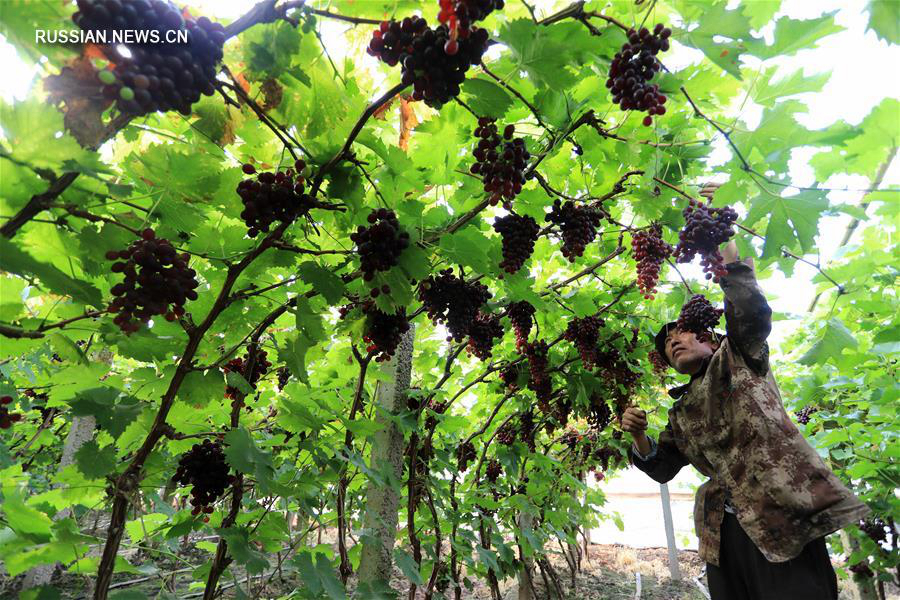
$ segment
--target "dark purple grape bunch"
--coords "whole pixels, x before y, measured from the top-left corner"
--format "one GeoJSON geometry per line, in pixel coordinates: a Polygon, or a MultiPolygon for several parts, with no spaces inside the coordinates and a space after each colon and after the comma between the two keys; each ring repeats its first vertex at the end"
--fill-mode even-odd
{"type": "Polygon", "coordinates": [[[113,66],[98,73],[104,97],[115,102],[122,113],[138,116],[160,111],[177,110],[185,115],[191,114],[191,105],[199,100],[202,95],[211,96],[214,92],[219,63],[223,55],[222,48],[226,38],[223,26],[204,17],[197,19],[186,18],[176,6],[165,0],[77,0],[78,11],[73,14],[73,20],[82,30],[106,35],[107,43],[102,50],[113,66]],[[135,39],[135,43],[113,44],[113,30],[133,30],[145,36],[154,30],[160,38],[158,44],[149,39],[135,39]]]}
{"type": "Polygon", "coordinates": [[[363,339],[368,345],[367,352],[376,352],[375,358],[376,362],[383,362],[388,360],[394,355],[403,335],[409,330],[410,326],[405,309],[401,307],[395,314],[388,314],[380,310],[372,301],[363,304],[363,312],[365,316],[363,339]]]}
{"type": "Polygon", "coordinates": [[[550,402],[552,394],[552,384],[549,370],[549,345],[543,340],[538,340],[533,343],[527,344],[525,348],[525,352],[528,362],[530,375],[528,388],[535,393],[540,409],[546,413],[550,412],[550,402]]]}
{"type": "Polygon", "coordinates": [[[563,334],[564,339],[574,344],[586,370],[592,370],[596,364],[597,360],[599,331],[605,324],[604,320],[596,315],[582,318],[574,318],[570,320],[563,334]]]}
{"type": "Polygon", "coordinates": [[[262,233],[268,232],[273,223],[290,223],[299,217],[308,213],[316,204],[311,195],[305,193],[305,174],[309,174],[310,170],[302,159],[295,161],[295,169],[274,172],[258,172],[253,164],[243,164],[242,169],[245,174],[250,175],[256,174],[256,179],[244,179],[237,185],[237,192],[241,199],[245,209],[239,215],[248,228],[248,236],[255,237],[262,233]]]}
{"type": "Polygon", "coordinates": [[[520,352],[528,345],[528,338],[534,321],[535,309],[529,302],[523,300],[511,303],[507,310],[507,315],[511,322],[515,335],[517,348],[520,352]]]}
{"type": "Polygon", "coordinates": [[[486,465],[485,474],[489,482],[494,483],[496,482],[498,478],[502,475],[503,471],[501,463],[496,459],[490,459],[486,465]]]}
{"type": "MultiPolygon", "coordinates": [[[[368,226],[358,226],[357,231],[350,236],[351,241],[355,243],[359,256],[364,281],[371,282],[377,272],[390,270],[397,262],[403,251],[410,245],[410,235],[401,228],[394,211],[384,208],[370,212],[367,218],[368,226]]],[[[371,292],[372,297],[377,297],[381,290],[375,287],[371,292]]]]}
{"type": "Polygon", "coordinates": [[[500,370],[499,377],[505,387],[512,391],[518,389],[518,383],[520,374],[523,368],[522,363],[518,362],[519,363],[511,363],[500,370]]]}
{"type": "Polygon", "coordinates": [[[466,38],[452,37],[449,29],[445,24],[431,29],[423,18],[414,16],[405,18],[401,21],[383,21],[375,31],[367,49],[369,54],[378,58],[390,66],[401,64],[401,82],[406,85],[413,85],[413,100],[424,100],[430,107],[439,108],[460,93],[460,87],[469,68],[480,63],[482,57],[488,46],[489,35],[486,30],[474,27],[466,38]]]}
{"type": "Polygon", "coordinates": [[[507,446],[511,446],[516,442],[518,435],[518,424],[513,420],[508,420],[497,430],[495,438],[498,443],[507,446]]]}
{"type": "Polygon", "coordinates": [[[188,266],[190,256],[185,253],[179,255],[168,239],[156,238],[154,231],[148,228],[141,233],[141,237],[124,250],[106,252],[106,259],[116,261],[111,268],[111,273],[122,273],[126,279],[110,288],[115,299],[111,301],[108,307],[109,312],[118,313],[113,321],[126,335],[138,331],[141,323],[147,323],[154,315],[164,315],[169,322],[184,316],[184,302],[198,299],[196,271],[188,266]]]}
{"type": "Polygon", "coordinates": [[[659,280],[661,264],[673,254],[673,247],[662,239],[662,227],[658,224],[653,224],[651,227],[637,231],[632,235],[632,252],[637,264],[637,281],[639,290],[646,300],[652,299],[659,280]]]}
{"type": "Polygon", "coordinates": [[[494,230],[502,236],[502,254],[503,258],[499,266],[506,272],[512,274],[518,271],[530,257],[533,252],[540,228],[535,220],[529,216],[521,216],[514,213],[510,213],[505,216],[496,218],[493,225],[494,230]]]}
{"type": "Polygon", "coordinates": [[[580,205],[570,201],[563,203],[558,199],[554,201],[553,207],[546,217],[547,221],[560,227],[562,240],[562,253],[571,263],[584,254],[586,246],[592,242],[595,238],[602,219],[602,212],[588,205],[580,205]]]}
{"type": "Polygon", "coordinates": [[[536,426],[534,420],[534,413],[530,409],[520,414],[519,418],[518,429],[519,439],[523,441],[529,448],[533,453],[536,447],[535,444],[536,426]]]}
{"type": "Polygon", "coordinates": [[[477,458],[477,454],[474,445],[471,441],[465,441],[457,446],[456,453],[456,458],[459,471],[463,472],[467,470],[469,463],[477,458]]]}
{"type": "Polygon", "coordinates": [[[709,339],[710,334],[718,324],[724,311],[715,307],[701,294],[695,294],[684,304],[677,320],[677,326],[679,330],[693,333],[700,338],[709,339]]]}
{"type": "MultiPolygon", "coordinates": [[[[495,10],[501,10],[504,6],[504,0],[439,0],[440,10],[438,17],[440,23],[447,25],[453,39],[460,38],[465,39],[471,32],[473,23],[482,20],[495,10]]],[[[448,51],[452,50],[452,45],[448,51]]]]}
{"type": "Polygon", "coordinates": [[[22,414],[10,412],[9,408],[14,400],[12,396],[7,395],[0,397],[0,429],[9,429],[12,425],[14,423],[21,421],[23,417],[22,414]]]}
{"type": "Polygon", "coordinates": [[[609,405],[605,399],[599,395],[595,394],[590,397],[587,419],[588,423],[593,430],[598,433],[602,431],[609,425],[612,420],[612,412],[609,405]]]}
{"type": "Polygon", "coordinates": [[[472,323],[469,332],[469,337],[467,347],[467,352],[475,356],[482,361],[487,360],[491,357],[494,344],[496,339],[502,338],[504,331],[500,321],[500,315],[479,311],[472,323]]]}
{"type": "Polygon", "coordinates": [[[516,129],[511,124],[506,126],[501,139],[494,119],[480,117],[474,134],[479,140],[473,152],[476,161],[470,168],[470,173],[481,176],[484,190],[489,196],[489,201],[492,206],[497,205],[502,200],[508,209],[511,202],[521,191],[526,179],[525,171],[530,155],[522,138],[512,139],[516,129]]]}
{"type": "Polygon", "coordinates": [[[425,424],[426,429],[430,431],[434,430],[438,423],[437,417],[434,415],[444,414],[449,406],[448,401],[437,401],[432,399],[427,408],[435,414],[430,414],[426,417],[425,424]]]}
{"type": "MultiPolygon", "coordinates": [[[[224,493],[227,487],[233,484],[235,480],[234,476],[229,474],[229,469],[221,443],[206,439],[200,444],[196,444],[180,458],[173,480],[176,484],[191,486],[191,495],[192,515],[208,514],[213,512],[213,505],[224,493]]],[[[204,517],[204,521],[208,521],[208,517],[204,517]]]]}
{"type": "Polygon", "coordinates": [[[816,406],[812,405],[808,405],[795,412],[797,422],[802,425],[805,425],[809,423],[811,416],[819,410],[816,406]]]}
{"type": "Polygon", "coordinates": [[[611,91],[614,103],[618,104],[622,110],[640,110],[648,113],[642,121],[645,126],[652,125],[652,116],[665,114],[666,96],[659,91],[659,85],[649,83],[663,67],[656,56],[660,51],[668,51],[670,43],[671,30],[658,23],[652,32],[643,27],[639,30],[632,29],[628,30],[628,41],[615,56],[611,64],[606,85],[611,91]]]}
{"type": "Polygon", "coordinates": [[[467,282],[463,279],[453,275],[451,268],[440,272],[438,276],[431,275],[420,284],[418,298],[422,302],[429,316],[434,323],[445,323],[450,335],[447,340],[460,342],[469,334],[479,310],[492,296],[485,285],[477,282],[467,282]]]}
{"type": "Polygon", "coordinates": [[[278,368],[276,372],[277,376],[277,388],[279,392],[283,390],[287,385],[290,381],[291,375],[290,371],[287,367],[283,366],[278,368]]]}
{"type": "Polygon", "coordinates": [[[888,535],[889,531],[893,535],[898,535],[889,524],[883,519],[877,516],[858,521],[858,525],[861,531],[879,546],[885,544],[888,540],[888,535]]]}
{"type": "Polygon", "coordinates": [[[735,232],[733,226],[738,216],[737,212],[729,206],[713,208],[710,201],[705,203],[692,199],[683,211],[686,224],[679,234],[679,242],[674,253],[679,263],[689,263],[697,253],[701,256],[701,263],[707,279],[711,279],[715,282],[728,273],[718,247],[732,238],[735,232]]]}
{"type": "MultiPolygon", "coordinates": [[[[267,374],[272,364],[267,358],[267,352],[255,345],[249,345],[245,357],[237,357],[227,362],[223,367],[223,371],[226,375],[232,372],[241,375],[250,386],[255,389],[259,380],[267,374]]],[[[241,402],[244,395],[239,389],[226,384],[225,397],[236,402],[241,402]]]]}

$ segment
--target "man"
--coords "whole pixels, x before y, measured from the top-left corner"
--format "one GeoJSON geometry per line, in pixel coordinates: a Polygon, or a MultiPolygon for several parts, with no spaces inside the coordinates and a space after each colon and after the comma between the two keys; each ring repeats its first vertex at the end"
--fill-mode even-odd
{"type": "Polygon", "coordinates": [[[700,341],[696,335],[678,330],[673,322],[663,326],[655,337],[656,348],[674,370],[690,376],[689,382],[668,392],[676,401],[668,412],[669,422],[656,443],[646,436],[646,412],[632,406],[624,411],[620,425],[633,436],[632,456],[635,465],[659,483],[669,482],[684,465],[691,464],[709,479],[697,491],[694,514],[700,557],[707,562],[708,581],[712,600],[837,600],[837,581],[823,537],[864,517],[870,510],[841,483],[793,424],[783,406],[777,386],[769,367],[767,337],[771,329],[771,311],[756,281],[752,258],[741,262],[733,240],[721,249],[728,273],[719,280],[725,296],[726,334],[722,340],[700,341]]]}

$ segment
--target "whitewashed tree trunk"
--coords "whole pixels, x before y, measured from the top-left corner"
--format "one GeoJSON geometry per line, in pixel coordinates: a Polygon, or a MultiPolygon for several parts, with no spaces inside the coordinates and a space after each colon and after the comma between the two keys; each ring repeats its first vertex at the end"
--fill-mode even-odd
{"type": "MultiPolygon", "coordinates": [[[[534,562],[532,558],[523,556],[521,558],[522,565],[517,575],[518,583],[518,600],[535,600],[534,591],[534,584],[532,577],[534,570],[534,562]]],[[[518,520],[519,528],[521,532],[530,532],[533,528],[534,518],[532,514],[525,512],[520,512],[518,520]]]]}
{"type": "MultiPolygon", "coordinates": [[[[404,335],[394,356],[388,364],[393,376],[389,381],[380,383],[376,399],[378,409],[375,421],[383,428],[374,435],[370,458],[370,469],[384,473],[390,472],[394,483],[398,483],[402,475],[404,440],[403,434],[387,415],[396,415],[406,409],[407,395],[411,377],[414,331],[413,325],[404,335]]],[[[392,564],[392,554],[399,518],[400,487],[380,485],[369,479],[364,522],[366,533],[362,541],[362,549],[359,570],[359,588],[370,588],[380,582],[387,583],[390,579],[392,564]]]]}

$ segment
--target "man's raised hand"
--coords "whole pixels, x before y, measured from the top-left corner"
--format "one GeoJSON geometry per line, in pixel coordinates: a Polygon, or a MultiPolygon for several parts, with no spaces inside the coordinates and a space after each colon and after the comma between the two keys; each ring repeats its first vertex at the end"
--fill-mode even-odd
{"type": "Polygon", "coordinates": [[[646,416],[646,412],[636,407],[631,406],[625,409],[621,418],[621,428],[634,436],[639,435],[644,437],[648,424],[646,416]]]}

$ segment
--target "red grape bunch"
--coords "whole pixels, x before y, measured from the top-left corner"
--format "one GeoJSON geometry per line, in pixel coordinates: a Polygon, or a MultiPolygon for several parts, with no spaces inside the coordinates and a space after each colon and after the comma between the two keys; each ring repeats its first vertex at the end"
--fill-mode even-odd
{"type": "Polygon", "coordinates": [[[0,397],[0,429],[9,429],[13,423],[18,422],[22,420],[22,414],[9,412],[9,406],[14,400],[12,396],[7,395],[0,397]]]}
{"type": "Polygon", "coordinates": [[[679,330],[693,333],[700,337],[708,337],[710,332],[717,326],[724,311],[715,307],[701,294],[694,294],[683,306],[677,320],[677,326],[679,330]]]}
{"type": "MultiPolygon", "coordinates": [[[[371,211],[367,219],[369,226],[358,226],[357,231],[350,236],[351,241],[355,243],[360,257],[361,269],[363,273],[363,280],[368,282],[372,280],[378,271],[387,271],[396,264],[401,253],[409,246],[410,240],[409,234],[402,230],[394,212],[385,208],[371,211]]],[[[372,295],[377,298],[377,293],[372,295]]]]}
{"type": "Polygon", "coordinates": [[[511,213],[505,216],[496,218],[492,227],[502,236],[502,252],[503,258],[499,266],[508,273],[513,274],[521,268],[533,252],[540,228],[531,216],[522,216],[511,213]]]}
{"type": "Polygon", "coordinates": [[[475,27],[465,38],[452,39],[447,25],[430,28],[422,17],[414,16],[405,18],[401,21],[383,21],[375,31],[367,49],[369,54],[378,58],[390,66],[402,65],[401,80],[404,85],[413,85],[413,100],[424,100],[427,105],[437,109],[460,93],[460,85],[465,79],[465,74],[472,65],[478,65],[488,46],[488,31],[475,27]]]}
{"type": "Polygon", "coordinates": [[[495,338],[502,338],[504,331],[500,321],[500,315],[479,311],[471,325],[469,332],[467,351],[483,361],[489,359],[492,354],[492,350],[495,338]]]}
{"type": "Polygon", "coordinates": [[[540,409],[546,413],[551,412],[549,403],[552,395],[552,388],[551,377],[548,372],[549,362],[548,356],[549,352],[548,344],[543,340],[538,340],[525,346],[525,353],[529,363],[530,379],[527,387],[535,393],[540,409]]]}
{"type": "Polygon", "coordinates": [[[628,404],[634,387],[639,380],[640,374],[632,370],[620,351],[613,346],[608,349],[597,353],[597,361],[601,378],[607,386],[615,403],[616,416],[621,416],[628,404]]]}
{"type": "Polygon", "coordinates": [[[527,346],[529,334],[534,321],[535,309],[529,302],[522,300],[510,304],[507,310],[507,314],[513,327],[516,339],[516,347],[521,351],[527,346]]]}
{"type": "MultiPolygon", "coordinates": [[[[229,469],[221,443],[206,439],[200,444],[196,444],[188,451],[181,456],[173,481],[178,484],[192,487],[191,492],[192,515],[208,514],[213,512],[212,504],[223,495],[227,487],[235,481],[234,476],[229,474],[229,469]]],[[[209,521],[207,516],[203,521],[209,521]]]]}
{"type": "Polygon", "coordinates": [[[489,201],[492,206],[497,205],[503,198],[505,206],[509,207],[509,204],[522,189],[526,179],[524,173],[530,154],[526,148],[524,140],[520,138],[513,139],[514,125],[507,125],[504,129],[502,142],[494,119],[480,117],[474,133],[480,139],[473,153],[476,162],[470,167],[471,173],[482,177],[484,191],[489,194],[489,201]]]}
{"type": "Polygon", "coordinates": [[[662,239],[662,230],[660,224],[654,224],[649,228],[636,231],[632,238],[632,247],[633,255],[637,263],[637,269],[638,275],[637,280],[639,291],[643,294],[645,299],[653,299],[654,291],[659,280],[660,268],[663,262],[673,254],[673,247],[662,239]]]}
{"type": "Polygon", "coordinates": [[[458,445],[456,451],[456,457],[459,471],[462,472],[467,470],[469,463],[477,458],[477,454],[474,445],[471,441],[467,441],[458,445]]]}
{"type": "Polygon", "coordinates": [[[534,414],[530,409],[525,412],[520,414],[518,434],[520,439],[525,442],[529,448],[533,453],[535,450],[535,437],[536,429],[534,421],[534,414]]]}
{"type": "Polygon", "coordinates": [[[496,459],[491,459],[487,462],[485,473],[486,477],[491,483],[495,483],[500,476],[501,476],[503,471],[501,463],[496,459]]]}
{"type": "Polygon", "coordinates": [[[387,361],[392,357],[400,343],[402,336],[411,328],[404,308],[399,308],[397,313],[393,314],[383,313],[374,303],[370,301],[363,304],[363,310],[365,317],[363,340],[368,344],[367,352],[377,351],[375,361],[380,362],[387,361]]]}
{"type": "Polygon", "coordinates": [[[482,20],[495,10],[501,10],[504,6],[504,0],[440,0],[440,11],[437,19],[443,24],[447,25],[451,33],[451,39],[467,37],[471,31],[472,23],[482,20]]]}
{"type": "MultiPolygon", "coordinates": [[[[237,185],[237,192],[243,202],[244,210],[239,215],[248,228],[248,236],[255,237],[262,232],[268,232],[271,225],[276,222],[291,223],[300,216],[308,213],[316,204],[311,195],[305,193],[305,180],[303,173],[310,172],[302,158],[295,163],[296,173],[291,169],[275,172],[260,172],[255,179],[244,179],[237,185]]],[[[252,164],[243,164],[242,169],[245,174],[252,175],[258,173],[252,164]]]]}
{"type": "Polygon", "coordinates": [[[590,316],[583,318],[575,318],[570,321],[563,335],[564,339],[574,344],[586,370],[592,370],[596,364],[597,360],[599,331],[605,324],[604,320],[597,316],[590,316]]]}
{"type": "Polygon", "coordinates": [[[498,443],[508,446],[514,444],[517,438],[518,430],[518,426],[512,419],[504,423],[497,431],[495,437],[498,443]]]}
{"type": "Polygon", "coordinates": [[[167,320],[172,321],[183,316],[185,302],[198,299],[198,294],[195,290],[199,285],[196,271],[188,266],[189,255],[185,253],[180,255],[168,240],[156,237],[153,229],[145,229],[139,238],[124,250],[106,252],[106,259],[118,261],[111,266],[111,272],[124,274],[125,280],[111,287],[111,294],[116,297],[108,306],[109,312],[118,313],[113,322],[126,334],[138,331],[141,323],[146,323],[155,315],[164,315],[167,320]]]}
{"type": "Polygon", "coordinates": [[[587,205],[578,205],[571,201],[567,201],[564,205],[558,198],[554,203],[551,212],[547,214],[546,220],[560,227],[562,235],[562,253],[570,262],[574,262],[578,257],[582,256],[587,245],[594,240],[602,218],[602,213],[587,205]]]}
{"type": "Polygon", "coordinates": [[[692,199],[683,212],[686,224],[679,234],[679,242],[675,250],[678,263],[688,263],[699,253],[706,278],[718,282],[721,276],[727,274],[719,248],[721,244],[729,241],[734,234],[733,225],[737,218],[737,213],[732,207],[713,208],[710,200],[705,203],[692,199]]]}
{"type": "Polygon", "coordinates": [[[176,6],[165,0],[77,0],[78,11],[73,14],[73,21],[83,30],[97,33],[104,32],[108,41],[112,41],[112,30],[135,30],[141,32],[158,31],[160,43],[145,42],[123,45],[128,49],[123,52],[121,44],[103,46],[103,52],[114,66],[99,73],[103,96],[112,101],[116,101],[120,112],[138,116],[160,111],[176,110],[186,115],[190,114],[192,104],[198,101],[202,95],[211,96],[214,92],[218,65],[223,55],[222,49],[225,39],[225,27],[204,17],[197,19],[186,18],[176,6]],[[169,42],[180,35],[187,35],[187,42],[169,42]]]}
{"type": "Polygon", "coordinates": [[[606,85],[612,92],[614,103],[619,104],[622,110],[636,109],[648,112],[643,121],[644,126],[652,125],[652,115],[663,115],[666,111],[665,107],[666,97],[659,91],[659,85],[649,83],[662,66],[656,56],[659,52],[669,50],[671,30],[658,23],[652,33],[645,27],[638,30],[632,29],[628,30],[628,41],[615,56],[611,64],[606,85]]]}
{"type": "Polygon", "coordinates": [[[587,420],[592,429],[597,432],[600,432],[608,426],[612,419],[612,412],[608,404],[604,398],[596,394],[591,396],[589,410],[587,420]]]}
{"type": "Polygon", "coordinates": [[[653,368],[653,372],[659,375],[665,375],[669,367],[669,366],[665,358],[656,350],[651,350],[648,354],[648,358],[653,368]]]}
{"type": "MultiPolygon", "coordinates": [[[[235,358],[226,363],[223,370],[226,374],[231,372],[239,374],[245,379],[250,386],[255,389],[259,380],[266,375],[272,363],[267,360],[267,355],[266,351],[254,345],[250,345],[244,357],[235,358]]],[[[231,399],[235,402],[240,402],[243,398],[242,392],[238,389],[230,385],[226,385],[225,392],[225,397],[231,399]]]]}
{"type": "Polygon", "coordinates": [[[467,282],[462,278],[454,276],[451,269],[445,269],[436,277],[432,275],[421,283],[418,298],[423,303],[428,314],[434,323],[445,323],[450,334],[448,340],[461,341],[469,334],[480,308],[492,297],[486,286],[477,282],[467,282]]]}

